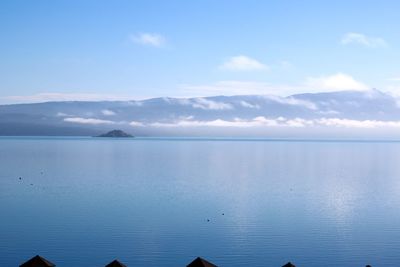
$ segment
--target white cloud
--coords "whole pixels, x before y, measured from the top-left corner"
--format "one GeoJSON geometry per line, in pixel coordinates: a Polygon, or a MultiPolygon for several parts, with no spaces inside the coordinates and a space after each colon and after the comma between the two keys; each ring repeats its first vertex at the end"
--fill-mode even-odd
{"type": "Polygon", "coordinates": [[[291,119],[287,119],[280,117],[273,119],[267,118],[263,116],[259,116],[249,120],[245,120],[237,118],[231,121],[227,120],[218,119],[209,121],[187,120],[181,120],[169,123],[155,122],[147,125],[153,127],[237,127],[241,128],[258,127],[304,127],[310,125],[312,125],[313,121],[306,120],[299,118],[291,119]]]}
{"type": "Polygon", "coordinates": [[[148,124],[148,126],[155,127],[237,127],[241,128],[258,127],[304,127],[310,125],[312,125],[313,121],[306,120],[299,118],[292,119],[288,119],[280,117],[273,119],[267,118],[263,116],[259,116],[252,119],[248,120],[237,118],[231,121],[227,120],[219,119],[207,121],[189,120],[181,120],[173,122],[163,123],[165,122],[156,122],[148,124]]]}
{"type": "Polygon", "coordinates": [[[400,121],[389,121],[367,120],[354,120],[350,119],[332,118],[322,118],[315,121],[319,124],[325,126],[345,127],[348,128],[376,128],[383,127],[396,128],[400,128],[400,121]]]}
{"type": "Polygon", "coordinates": [[[256,104],[252,104],[246,101],[240,101],[240,105],[247,108],[258,109],[260,109],[260,106],[256,104]]]}
{"type": "Polygon", "coordinates": [[[106,116],[113,116],[117,114],[113,111],[108,109],[105,109],[101,111],[102,114],[106,116]]]}
{"type": "Polygon", "coordinates": [[[181,120],[173,122],[168,123],[156,122],[149,124],[149,126],[156,127],[245,127],[268,126],[276,126],[276,120],[269,120],[263,117],[258,117],[251,120],[246,120],[236,119],[232,121],[225,120],[219,119],[207,121],[189,120],[181,120]]]}
{"type": "Polygon", "coordinates": [[[66,117],[71,116],[67,114],[62,112],[59,112],[55,115],[58,117],[66,117]]]}
{"type": "Polygon", "coordinates": [[[123,104],[126,104],[124,105],[130,106],[134,106],[139,107],[143,106],[143,102],[141,101],[129,101],[123,104]]]}
{"type": "Polygon", "coordinates": [[[144,126],[144,124],[140,122],[136,121],[132,121],[128,124],[135,127],[139,127],[144,126]]]}
{"type": "Polygon", "coordinates": [[[312,110],[316,110],[318,109],[317,105],[309,101],[295,98],[293,97],[282,97],[278,96],[268,95],[269,96],[264,96],[264,98],[283,104],[291,105],[296,106],[301,106],[312,110]]]}
{"type": "MultiPolygon", "coordinates": [[[[233,80],[219,81],[208,84],[193,85],[187,84],[179,85],[178,92],[173,96],[187,97],[201,97],[221,95],[269,95],[286,96],[299,93],[308,93],[327,92],[345,90],[351,90],[368,91],[368,86],[361,82],[356,80],[350,75],[342,73],[338,73],[329,76],[311,77],[306,78],[305,81],[293,85],[281,84],[273,84],[256,81],[247,81],[233,80]]],[[[142,106],[144,102],[139,100],[133,102],[132,99],[147,99],[150,97],[142,97],[124,95],[106,94],[74,93],[40,93],[33,95],[20,95],[0,97],[0,104],[36,103],[58,101],[130,101],[125,103],[127,105],[142,106]]],[[[213,103],[195,103],[197,108],[210,109],[232,109],[233,107],[229,105],[213,105],[213,103]]],[[[397,95],[400,90],[399,86],[387,86],[386,90],[397,95]]],[[[192,104],[188,99],[182,99],[181,102],[190,105],[192,104]]],[[[164,101],[172,101],[166,97],[164,101]]]]}
{"type": "Polygon", "coordinates": [[[65,118],[64,121],[67,122],[82,124],[98,125],[105,124],[115,124],[115,122],[107,120],[104,120],[92,118],[86,118],[74,117],[72,118],[65,118]]]}
{"type": "Polygon", "coordinates": [[[362,45],[368,47],[385,47],[387,46],[387,42],[382,38],[378,37],[373,37],[365,35],[360,33],[355,33],[351,32],[344,35],[341,40],[341,44],[344,45],[353,44],[357,44],[362,45]]]}
{"type": "Polygon", "coordinates": [[[191,106],[194,108],[206,110],[227,110],[234,109],[234,108],[231,104],[217,101],[215,101],[201,97],[191,99],[185,98],[173,98],[165,97],[163,98],[162,98],[166,103],[171,104],[177,104],[187,106],[191,106]]]}
{"type": "Polygon", "coordinates": [[[341,113],[335,110],[325,110],[323,111],[318,111],[319,114],[324,115],[337,115],[341,113]]]}
{"type": "Polygon", "coordinates": [[[161,47],[165,45],[166,41],[165,37],[157,33],[138,33],[140,34],[132,35],[130,37],[131,41],[138,44],[156,47],[161,47]]]}
{"type": "Polygon", "coordinates": [[[184,84],[180,86],[182,93],[187,96],[200,96],[231,95],[264,95],[269,94],[282,95],[286,95],[297,92],[301,91],[301,88],[297,86],[283,85],[279,84],[275,85],[267,83],[255,81],[245,81],[229,80],[227,81],[218,81],[214,83],[201,85],[194,85],[184,84]]]}
{"type": "Polygon", "coordinates": [[[222,64],[219,68],[224,70],[237,71],[246,71],[263,70],[267,70],[268,66],[260,62],[255,59],[242,55],[238,55],[240,56],[236,56],[232,57],[222,64]]]}
{"type": "Polygon", "coordinates": [[[313,89],[321,92],[328,91],[339,91],[348,90],[365,91],[369,90],[369,87],[363,83],[354,79],[352,76],[342,73],[338,73],[333,75],[327,76],[315,77],[311,77],[307,78],[306,83],[307,86],[313,88],[313,89]]]}
{"type": "Polygon", "coordinates": [[[186,97],[191,96],[199,96],[232,95],[271,95],[286,96],[301,93],[311,93],[328,92],[349,90],[368,91],[369,87],[362,82],[357,80],[350,75],[341,72],[334,74],[325,76],[313,77],[308,77],[303,81],[296,84],[276,84],[254,81],[245,81],[233,80],[219,81],[210,84],[196,85],[184,84],[180,86],[180,90],[186,97]]]}
{"type": "Polygon", "coordinates": [[[64,118],[64,121],[73,123],[94,125],[111,124],[124,124],[136,127],[174,128],[179,127],[184,127],[188,128],[195,127],[230,127],[234,128],[269,127],[299,128],[310,127],[346,128],[355,129],[372,129],[393,128],[400,129],[400,121],[361,120],[357,120],[342,118],[323,118],[313,119],[293,118],[289,119],[284,117],[268,118],[264,116],[258,116],[251,119],[246,119],[236,118],[232,120],[217,119],[211,120],[194,120],[194,116],[188,116],[186,117],[182,117],[177,120],[168,122],[158,122],[158,121],[146,123],[137,121],[125,122],[117,122],[92,118],[82,118],[78,117],[68,118],[64,118]]]}
{"type": "Polygon", "coordinates": [[[219,102],[210,100],[203,98],[195,98],[191,104],[194,108],[197,108],[207,110],[228,110],[233,109],[233,106],[231,104],[227,103],[219,102]]]}
{"type": "Polygon", "coordinates": [[[400,121],[389,121],[367,120],[357,120],[338,118],[330,118],[310,119],[296,118],[290,119],[282,117],[272,118],[268,118],[263,116],[259,116],[252,119],[244,119],[236,118],[233,120],[228,120],[218,119],[206,121],[204,120],[194,120],[191,118],[186,118],[171,122],[154,122],[146,124],[140,123],[135,123],[130,125],[137,126],[162,128],[163,127],[168,128],[185,127],[189,128],[194,127],[227,127],[240,128],[263,127],[278,127],[293,128],[316,127],[350,128],[372,129],[383,128],[400,128],[400,121]]]}

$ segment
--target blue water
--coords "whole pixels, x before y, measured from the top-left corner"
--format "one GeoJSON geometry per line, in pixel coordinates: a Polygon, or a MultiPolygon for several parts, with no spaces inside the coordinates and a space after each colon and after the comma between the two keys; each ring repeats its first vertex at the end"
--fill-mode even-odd
{"type": "Polygon", "coordinates": [[[201,256],[220,266],[281,266],[289,260],[300,266],[394,266],[400,266],[400,142],[338,142],[259,140],[143,139],[125,140],[86,138],[0,138],[0,267],[17,266],[36,254],[43,255],[59,267],[103,266],[116,257],[129,266],[184,266],[197,256],[201,256]]]}

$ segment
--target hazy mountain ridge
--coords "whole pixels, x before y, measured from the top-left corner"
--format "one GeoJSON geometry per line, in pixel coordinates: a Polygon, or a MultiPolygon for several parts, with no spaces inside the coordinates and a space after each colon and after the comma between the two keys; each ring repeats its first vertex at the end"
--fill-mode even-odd
{"type": "Polygon", "coordinates": [[[31,104],[0,105],[0,135],[36,135],[38,130],[33,128],[43,128],[39,133],[53,135],[62,135],[62,129],[68,129],[69,135],[91,135],[99,133],[117,124],[120,128],[143,134],[188,133],[187,129],[203,127],[208,128],[286,128],[286,131],[294,131],[290,128],[319,127],[340,127],[373,128],[381,126],[397,127],[397,121],[400,121],[400,109],[397,99],[392,96],[376,90],[364,91],[366,92],[348,91],[325,93],[307,93],[283,97],[263,95],[247,95],[186,98],[155,98],[139,101],[110,101],[90,102],[84,101],[35,103],[31,104]],[[14,127],[18,125],[25,127],[14,127]]]}

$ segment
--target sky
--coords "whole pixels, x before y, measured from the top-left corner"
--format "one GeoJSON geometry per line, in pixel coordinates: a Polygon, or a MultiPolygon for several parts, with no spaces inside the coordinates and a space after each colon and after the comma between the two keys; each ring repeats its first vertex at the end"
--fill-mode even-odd
{"type": "Polygon", "coordinates": [[[400,96],[400,66],[399,1],[340,0],[336,1],[258,1],[253,0],[153,1],[104,1],[98,0],[73,1],[36,1],[2,0],[0,4],[0,103],[36,102],[58,100],[104,100],[143,99],[153,97],[186,97],[220,95],[265,94],[285,96],[298,93],[349,90],[367,90],[374,88],[400,96]]]}

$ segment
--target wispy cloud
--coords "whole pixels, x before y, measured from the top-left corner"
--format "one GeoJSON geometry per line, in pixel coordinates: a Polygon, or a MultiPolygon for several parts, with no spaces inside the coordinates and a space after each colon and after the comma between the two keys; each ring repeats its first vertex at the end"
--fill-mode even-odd
{"type": "Polygon", "coordinates": [[[132,121],[128,124],[131,126],[136,127],[140,127],[145,125],[141,122],[136,121],[132,121]]]}
{"type": "Polygon", "coordinates": [[[0,97],[0,102],[5,103],[35,103],[42,102],[63,101],[116,101],[131,100],[135,98],[134,96],[102,94],[78,93],[40,93],[32,95],[19,95],[0,97]]]}
{"type": "Polygon", "coordinates": [[[350,32],[345,34],[340,41],[342,45],[356,44],[361,45],[368,47],[374,48],[377,47],[385,47],[387,46],[387,42],[382,38],[378,37],[373,37],[365,35],[366,34],[350,32]]]}
{"type": "Polygon", "coordinates": [[[233,107],[231,104],[220,102],[210,100],[203,98],[195,98],[191,104],[194,108],[197,108],[207,110],[226,110],[233,109],[233,107]]]}
{"type": "Polygon", "coordinates": [[[294,118],[290,119],[282,117],[272,118],[268,118],[263,116],[259,116],[252,119],[243,119],[237,118],[233,120],[216,119],[214,120],[202,120],[184,119],[171,122],[154,122],[146,124],[140,123],[131,124],[132,126],[155,127],[159,128],[164,127],[168,128],[185,127],[189,128],[194,127],[224,127],[241,128],[264,127],[275,127],[295,128],[316,127],[351,128],[371,129],[384,128],[400,128],[400,121],[390,121],[368,120],[356,120],[341,118],[326,118],[312,119],[294,118]]]}
{"type": "Polygon", "coordinates": [[[130,38],[131,41],[138,44],[156,47],[161,47],[165,45],[166,43],[166,39],[163,35],[156,33],[138,33],[140,34],[131,35],[130,38]]]}
{"type": "Polygon", "coordinates": [[[236,80],[218,81],[213,83],[200,85],[194,85],[186,84],[180,85],[180,89],[183,95],[188,96],[204,96],[227,95],[270,95],[287,96],[292,94],[326,92],[350,90],[365,91],[371,89],[364,83],[357,80],[349,74],[339,73],[323,76],[314,76],[305,78],[304,80],[293,84],[277,84],[255,81],[244,81],[236,80]]]}
{"type": "Polygon", "coordinates": [[[264,97],[264,98],[283,104],[287,105],[298,106],[306,108],[312,110],[316,110],[318,109],[317,105],[309,101],[295,98],[295,97],[290,96],[288,97],[284,97],[269,95],[265,96],[264,97]]]}
{"type": "MultiPolygon", "coordinates": [[[[364,83],[357,80],[350,75],[343,73],[337,73],[332,75],[312,77],[309,77],[304,80],[297,83],[291,84],[268,83],[264,82],[247,80],[233,80],[217,81],[213,83],[196,85],[188,84],[178,85],[178,93],[174,96],[183,97],[201,97],[221,95],[268,95],[287,96],[299,93],[306,93],[327,92],[345,90],[351,90],[366,91],[370,88],[364,83]]],[[[6,96],[0,97],[0,104],[34,103],[60,101],[130,101],[125,104],[140,106],[144,104],[140,100],[147,99],[152,96],[142,97],[125,95],[111,94],[73,93],[40,93],[32,95],[22,95],[6,96]],[[138,101],[131,101],[136,98],[138,101]]],[[[200,103],[194,103],[199,108],[218,108],[218,105],[214,105],[209,103],[200,103]]],[[[385,89],[395,93],[399,91],[398,86],[385,89]]],[[[111,116],[113,113],[102,110],[103,115],[111,116]]],[[[181,101],[191,105],[188,100],[182,99],[181,101]]],[[[229,106],[219,105],[225,109],[229,109],[229,106]]],[[[165,101],[169,101],[167,97],[165,101]]]]}
{"type": "Polygon", "coordinates": [[[106,116],[113,116],[117,114],[113,111],[108,109],[105,109],[101,111],[102,114],[106,116]]]}
{"type": "Polygon", "coordinates": [[[284,95],[289,94],[293,92],[299,92],[299,88],[294,86],[277,84],[271,84],[263,82],[255,81],[248,81],[228,80],[226,81],[218,81],[214,83],[199,85],[194,85],[186,84],[180,85],[180,89],[184,95],[195,96],[203,96],[226,95],[262,95],[269,94],[284,95]]]}
{"type": "Polygon", "coordinates": [[[177,104],[186,106],[190,106],[197,109],[210,110],[227,110],[235,108],[230,104],[219,101],[215,101],[201,97],[195,98],[196,99],[180,98],[174,98],[164,97],[163,99],[166,103],[173,104],[177,104]]]}
{"type": "Polygon", "coordinates": [[[250,103],[246,101],[240,101],[240,104],[242,107],[254,109],[260,109],[260,106],[259,105],[250,103]]]}
{"type": "Polygon", "coordinates": [[[96,125],[107,124],[115,124],[117,123],[109,120],[104,120],[92,118],[85,118],[77,117],[73,117],[71,118],[65,118],[64,121],[67,122],[82,124],[96,125]]]}
{"type": "Polygon", "coordinates": [[[369,90],[369,87],[363,83],[355,79],[351,76],[347,74],[342,73],[338,73],[333,75],[328,76],[312,77],[307,78],[306,83],[307,86],[322,91],[335,91],[350,90],[365,91],[369,90]]]}
{"type": "Polygon", "coordinates": [[[71,115],[61,112],[57,112],[56,116],[59,117],[67,117],[71,116],[71,115]]]}
{"type": "Polygon", "coordinates": [[[240,56],[235,56],[230,58],[221,65],[218,67],[223,70],[236,71],[252,71],[265,70],[269,69],[269,67],[255,59],[242,55],[238,55],[240,56]]]}
{"type": "Polygon", "coordinates": [[[319,124],[325,126],[343,127],[350,128],[377,128],[381,127],[400,128],[400,121],[390,121],[368,120],[354,120],[350,119],[332,118],[322,118],[315,121],[319,124]]]}
{"type": "Polygon", "coordinates": [[[173,122],[168,123],[160,122],[155,122],[148,125],[154,127],[241,127],[239,128],[248,127],[273,126],[277,126],[277,121],[272,119],[268,119],[264,117],[257,117],[251,120],[243,120],[238,118],[234,120],[230,121],[221,119],[212,120],[208,121],[190,120],[181,120],[173,122]]]}

